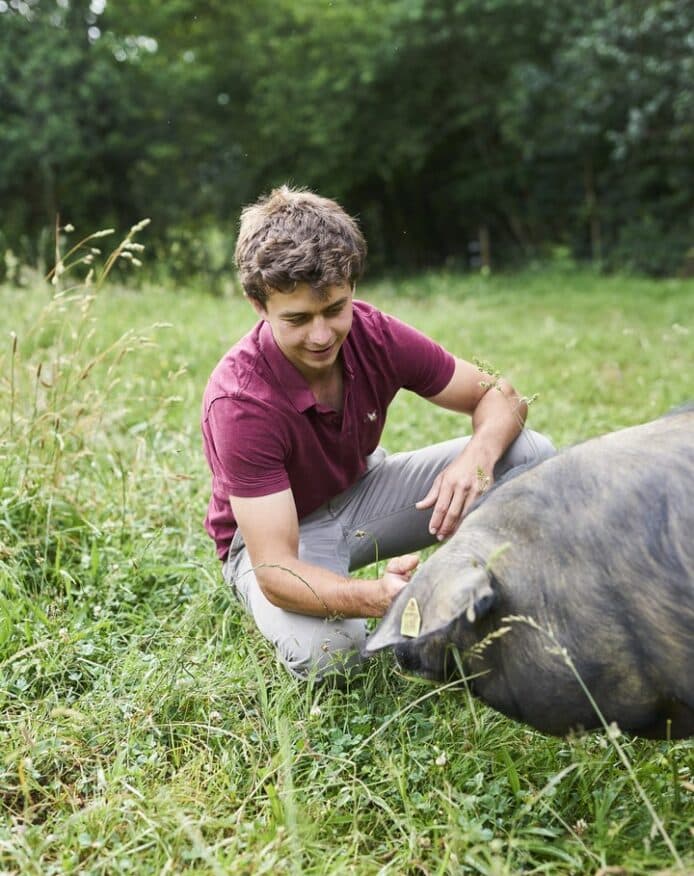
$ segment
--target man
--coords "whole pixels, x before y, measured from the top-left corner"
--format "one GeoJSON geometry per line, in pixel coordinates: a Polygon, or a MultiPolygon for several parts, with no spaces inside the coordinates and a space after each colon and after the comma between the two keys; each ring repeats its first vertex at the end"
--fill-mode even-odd
{"type": "Polygon", "coordinates": [[[419,558],[408,553],[451,536],[478,495],[509,468],[553,454],[548,439],[522,429],[528,406],[503,378],[490,385],[490,377],[414,329],[354,297],[355,284],[363,269],[367,245],[355,221],[334,201],[284,186],[243,211],[235,255],[241,283],[261,321],[227,353],[214,370],[204,396],[202,424],[205,452],[213,477],[206,527],[215,541],[225,576],[289,671],[302,678],[342,673],[358,663],[365,638],[365,618],[382,616],[414,570],[419,558]],[[408,388],[435,404],[472,416],[473,435],[410,452],[388,455],[378,445],[389,404],[400,388],[408,388]],[[367,580],[348,577],[351,570],[390,556],[381,579],[367,580]]]}

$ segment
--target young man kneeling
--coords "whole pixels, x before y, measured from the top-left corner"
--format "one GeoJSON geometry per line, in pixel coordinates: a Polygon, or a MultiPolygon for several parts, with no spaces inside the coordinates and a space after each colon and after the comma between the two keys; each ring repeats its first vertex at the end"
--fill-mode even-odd
{"type": "Polygon", "coordinates": [[[367,245],[356,223],[338,204],[310,192],[281,187],[243,211],[235,255],[242,286],[260,322],[227,352],[214,370],[204,394],[202,426],[206,456],[212,472],[212,494],[205,523],[223,563],[223,574],[287,668],[302,679],[344,673],[361,661],[366,618],[382,616],[418,564],[413,552],[451,536],[478,495],[512,467],[551,456],[554,448],[544,436],[522,429],[528,407],[503,378],[490,387],[489,376],[410,326],[353,297],[364,265],[367,245]],[[389,456],[379,445],[389,405],[400,388],[411,390],[434,404],[472,417],[472,435],[389,456]],[[371,581],[350,577],[350,571],[388,557],[383,577],[371,581]]]}

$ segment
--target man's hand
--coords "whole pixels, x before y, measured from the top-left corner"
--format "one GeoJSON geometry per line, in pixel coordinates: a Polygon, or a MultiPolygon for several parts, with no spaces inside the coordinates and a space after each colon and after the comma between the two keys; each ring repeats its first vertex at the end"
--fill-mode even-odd
{"type": "Polygon", "coordinates": [[[454,375],[443,391],[429,398],[432,403],[447,409],[470,414],[472,418],[473,434],[463,453],[436,477],[427,495],[415,505],[419,510],[434,507],[429,527],[431,534],[442,540],[453,534],[474,502],[492,483],[495,464],[520,433],[527,413],[527,404],[504,378],[493,375],[495,381],[490,384],[490,375],[473,364],[457,358],[454,375]]]}
{"type": "Polygon", "coordinates": [[[460,456],[439,473],[426,496],[415,505],[418,510],[434,507],[428,531],[440,541],[452,535],[460,524],[464,515],[480,495],[488,489],[493,480],[493,464],[489,456],[476,453],[471,442],[460,456]]]}
{"type": "Polygon", "coordinates": [[[394,599],[406,585],[410,579],[419,562],[419,557],[413,553],[392,558],[387,562],[384,574],[379,583],[379,602],[382,609],[378,616],[384,615],[394,599]]]}
{"type": "Polygon", "coordinates": [[[288,489],[278,493],[256,498],[230,496],[230,501],[245,541],[261,592],[272,604],[287,611],[311,616],[332,618],[337,616],[351,618],[382,617],[395,597],[407,583],[419,561],[417,555],[406,555],[390,559],[386,565],[383,577],[376,579],[349,578],[325,568],[304,562],[298,558],[299,525],[292,492],[288,489]]]}

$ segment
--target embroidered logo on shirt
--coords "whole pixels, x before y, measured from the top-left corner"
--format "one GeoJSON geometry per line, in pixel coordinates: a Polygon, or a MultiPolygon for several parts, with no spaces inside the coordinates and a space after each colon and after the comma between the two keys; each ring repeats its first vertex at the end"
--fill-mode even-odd
{"type": "Polygon", "coordinates": [[[378,413],[376,409],[373,411],[367,412],[365,419],[366,419],[370,422],[375,422],[377,418],[378,413]]]}

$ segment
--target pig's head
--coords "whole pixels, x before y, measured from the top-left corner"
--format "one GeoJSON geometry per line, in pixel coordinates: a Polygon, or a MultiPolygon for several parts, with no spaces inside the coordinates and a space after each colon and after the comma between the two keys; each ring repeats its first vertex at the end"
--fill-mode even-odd
{"type": "Polygon", "coordinates": [[[382,621],[366,643],[365,654],[369,655],[386,647],[392,647],[400,666],[406,671],[439,681],[454,677],[457,673],[456,651],[465,651],[485,636],[489,630],[485,620],[497,599],[494,576],[486,566],[468,552],[460,550],[454,539],[425,562],[410,582],[395,599],[382,621]]]}

